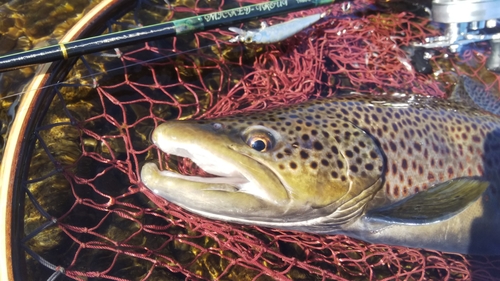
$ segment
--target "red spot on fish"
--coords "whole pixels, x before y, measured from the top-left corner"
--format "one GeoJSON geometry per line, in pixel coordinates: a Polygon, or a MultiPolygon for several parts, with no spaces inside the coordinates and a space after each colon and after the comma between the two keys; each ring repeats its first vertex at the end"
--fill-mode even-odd
{"type": "Polygon", "coordinates": [[[399,197],[399,189],[398,185],[395,185],[393,190],[394,194],[395,197],[399,197]]]}

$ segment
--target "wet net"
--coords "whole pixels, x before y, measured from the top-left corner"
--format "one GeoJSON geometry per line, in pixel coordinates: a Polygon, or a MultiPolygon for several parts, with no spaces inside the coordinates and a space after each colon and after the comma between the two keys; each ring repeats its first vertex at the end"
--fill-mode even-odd
{"type": "MultiPolygon", "coordinates": [[[[157,197],[140,184],[139,171],[144,163],[154,161],[162,167],[188,174],[204,174],[189,161],[165,155],[150,144],[149,135],[153,128],[164,121],[174,119],[207,118],[298,103],[313,98],[354,91],[375,94],[402,92],[444,97],[450,93],[457,75],[467,74],[484,83],[493,92],[498,92],[500,77],[485,70],[488,47],[480,44],[468,50],[460,57],[442,53],[433,57],[434,76],[417,73],[403,47],[438,33],[427,20],[410,14],[379,10],[369,1],[361,1],[354,5],[338,4],[269,19],[269,23],[277,23],[295,17],[331,10],[326,18],[283,43],[264,46],[226,43],[232,34],[224,28],[121,48],[115,51],[80,57],[65,81],[53,87],[54,98],[40,125],[33,133],[35,146],[25,186],[24,229],[23,243],[28,280],[65,279],[88,280],[400,280],[493,280],[500,275],[500,258],[484,258],[367,243],[339,235],[319,235],[232,224],[206,219],[192,214],[157,197]]],[[[202,1],[175,1],[169,6],[143,1],[136,10],[109,26],[117,30],[190,16],[255,3],[251,1],[202,1]]],[[[249,23],[245,27],[258,27],[258,21],[249,23]]]]}

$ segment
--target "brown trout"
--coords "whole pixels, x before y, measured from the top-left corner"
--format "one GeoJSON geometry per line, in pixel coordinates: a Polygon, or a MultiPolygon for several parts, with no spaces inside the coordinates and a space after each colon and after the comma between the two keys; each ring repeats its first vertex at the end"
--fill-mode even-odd
{"type": "MultiPolygon", "coordinates": [[[[159,171],[154,163],[146,163],[141,172],[142,183],[157,194],[190,211],[210,218],[239,223],[325,234],[343,234],[370,242],[473,254],[500,254],[500,117],[475,106],[451,101],[412,95],[399,97],[352,95],[310,101],[305,103],[263,112],[199,121],[171,121],[160,125],[153,132],[152,141],[164,152],[190,159],[214,177],[188,176],[169,171],[159,171]]],[[[470,96],[483,94],[479,100],[487,99],[484,92],[478,91],[470,96]]],[[[466,80],[470,89],[475,84],[466,80]]]]}

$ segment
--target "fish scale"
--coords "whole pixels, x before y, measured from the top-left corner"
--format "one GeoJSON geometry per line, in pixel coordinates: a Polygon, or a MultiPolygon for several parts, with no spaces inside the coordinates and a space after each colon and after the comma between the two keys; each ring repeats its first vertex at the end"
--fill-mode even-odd
{"type": "MultiPolygon", "coordinates": [[[[391,104],[384,100],[367,102],[362,100],[347,102],[347,107],[341,105],[347,101],[338,101],[334,103],[340,106],[330,109],[338,116],[353,123],[378,140],[382,149],[388,160],[385,174],[386,182],[384,188],[387,196],[394,200],[402,198],[428,188],[438,182],[446,181],[458,177],[469,176],[483,176],[485,167],[483,163],[484,151],[483,145],[487,132],[492,132],[494,128],[499,128],[499,119],[495,116],[491,116],[478,109],[473,109],[441,100],[419,97],[401,107],[394,107],[393,104],[406,104],[405,99],[393,99],[391,104]]],[[[500,172],[499,167],[490,167],[500,172]]],[[[493,150],[495,154],[500,155],[498,150],[493,150]]]]}
{"type": "Polygon", "coordinates": [[[152,141],[164,152],[190,158],[204,170],[215,175],[209,180],[161,171],[152,163],[145,164],[140,175],[143,183],[159,195],[191,211],[212,218],[241,223],[320,233],[344,234],[367,241],[466,253],[500,254],[500,195],[498,191],[500,176],[500,117],[472,105],[419,96],[380,96],[351,95],[314,100],[283,108],[248,114],[243,114],[208,120],[186,121],[170,121],[155,128],[152,141]]]}

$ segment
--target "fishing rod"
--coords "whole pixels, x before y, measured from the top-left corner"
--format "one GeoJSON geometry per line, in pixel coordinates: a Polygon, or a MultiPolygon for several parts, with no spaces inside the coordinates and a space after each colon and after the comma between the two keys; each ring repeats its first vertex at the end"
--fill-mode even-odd
{"type": "Polygon", "coordinates": [[[130,30],[81,39],[65,43],[61,43],[42,48],[21,52],[0,57],[0,72],[20,68],[26,66],[51,62],[59,60],[65,60],[69,58],[125,46],[141,42],[150,41],[162,38],[176,36],[176,35],[235,24],[254,19],[273,16],[275,15],[334,3],[337,0],[277,0],[251,5],[212,13],[141,27],[130,30]]]}
{"type": "MultiPolygon", "coordinates": [[[[87,75],[80,76],[76,78],[71,78],[63,81],[59,81],[55,83],[45,85],[41,87],[34,89],[28,90],[24,90],[6,95],[7,96],[0,97],[0,101],[8,98],[20,96],[31,91],[35,91],[39,89],[45,89],[56,86],[64,84],[70,84],[77,80],[84,80],[89,78],[93,80],[97,77],[104,74],[110,74],[116,71],[122,70],[126,67],[131,67],[143,65],[145,63],[151,63],[157,61],[174,56],[191,53],[192,52],[213,47],[217,45],[216,43],[211,44],[183,51],[178,51],[174,53],[153,58],[142,61],[129,64],[126,66],[122,66],[104,70],[106,71],[93,72],[87,75]]],[[[96,87],[92,84],[77,84],[80,86],[96,87]]],[[[1,75],[0,78],[1,81],[1,75]]]]}

